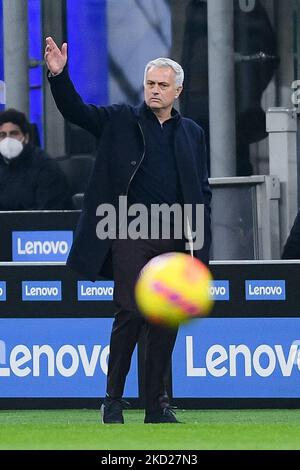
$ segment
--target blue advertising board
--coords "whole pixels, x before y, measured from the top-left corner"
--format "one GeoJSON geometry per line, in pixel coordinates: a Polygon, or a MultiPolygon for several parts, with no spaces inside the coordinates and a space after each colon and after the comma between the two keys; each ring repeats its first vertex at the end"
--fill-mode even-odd
{"type": "MultiPolygon", "coordinates": [[[[212,266],[214,280],[212,291],[215,301],[209,318],[195,319],[180,328],[172,357],[171,394],[177,406],[189,408],[209,407],[226,408],[248,408],[259,407],[276,408],[300,406],[299,376],[300,372],[300,316],[299,263],[260,264],[247,266],[242,264],[212,266]],[[247,300],[247,285],[250,293],[257,301],[247,300]]],[[[3,407],[35,406],[36,399],[45,399],[50,406],[61,406],[60,399],[70,399],[68,406],[85,406],[97,406],[95,401],[104,395],[110,334],[113,318],[119,307],[112,302],[114,282],[100,278],[93,282],[81,278],[62,263],[0,263],[0,400],[3,407]]],[[[145,397],[145,336],[143,331],[127,382],[126,395],[134,399],[134,406],[143,406],[145,397]]]]}
{"type": "Polygon", "coordinates": [[[215,301],[229,301],[230,299],[230,285],[229,280],[213,280],[211,283],[210,291],[212,299],[215,301]]]}
{"type": "Polygon", "coordinates": [[[12,253],[13,261],[38,262],[65,262],[67,258],[73,242],[73,231],[14,231],[12,234],[12,253]]]}
{"type": "MultiPolygon", "coordinates": [[[[0,398],[10,397],[8,398],[54,397],[99,398],[105,396],[110,334],[113,319],[108,318],[28,319],[0,319],[0,398]]],[[[137,355],[135,350],[132,361],[131,369],[128,375],[125,390],[125,397],[138,397],[137,355]]]]}
{"type": "Polygon", "coordinates": [[[286,300],[285,287],[285,280],[245,280],[246,296],[246,301],[267,301],[272,300],[270,301],[286,300]]]}
{"type": "Polygon", "coordinates": [[[299,382],[300,376],[300,318],[208,318],[192,322],[180,330],[173,355],[173,397],[200,398],[268,398],[300,398],[299,382]]]}
{"type": "Polygon", "coordinates": [[[6,281],[0,281],[0,301],[6,301],[6,281]]]}
{"type": "Polygon", "coordinates": [[[62,292],[61,281],[22,281],[22,301],[62,301],[62,292]]]}
{"type": "Polygon", "coordinates": [[[97,281],[93,282],[89,281],[77,281],[77,301],[112,301],[113,299],[114,285],[114,281],[97,281]]]}

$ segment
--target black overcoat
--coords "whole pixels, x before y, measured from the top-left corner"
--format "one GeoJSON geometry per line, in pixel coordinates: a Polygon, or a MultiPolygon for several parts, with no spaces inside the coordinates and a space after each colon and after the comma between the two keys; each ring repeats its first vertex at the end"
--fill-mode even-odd
{"type": "MultiPolygon", "coordinates": [[[[98,151],[93,172],[85,195],[83,210],[75,233],[73,245],[70,252],[67,264],[87,279],[94,280],[99,276],[112,277],[110,250],[113,241],[109,239],[99,239],[95,231],[100,218],[96,213],[98,206],[102,204],[111,204],[115,207],[119,208],[119,196],[128,194],[130,183],[134,177],[145,154],[146,146],[141,115],[142,106],[116,105],[101,107],[85,104],[76,91],[65,68],[60,75],[49,78],[54,99],[58,108],[64,117],[71,122],[80,126],[90,132],[99,139],[98,151]]],[[[206,149],[204,131],[193,121],[186,118],[180,118],[174,132],[174,145],[176,161],[184,204],[191,204],[194,210],[197,204],[205,204],[204,219],[204,244],[202,249],[193,252],[194,256],[208,264],[211,239],[210,222],[210,208],[211,192],[208,181],[206,149]]],[[[191,217],[191,231],[195,230],[196,217],[191,217]]]]}

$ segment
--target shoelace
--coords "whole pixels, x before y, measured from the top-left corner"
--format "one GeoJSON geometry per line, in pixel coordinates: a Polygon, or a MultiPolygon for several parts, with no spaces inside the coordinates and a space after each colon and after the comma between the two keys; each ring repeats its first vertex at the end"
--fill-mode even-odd
{"type": "Polygon", "coordinates": [[[107,404],[108,407],[112,406],[116,406],[114,405],[118,404],[122,410],[125,409],[127,409],[131,407],[130,403],[125,400],[121,398],[122,399],[111,399],[110,403],[107,404]]]}
{"type": "Polygon", "coordinates": [[[170,415],[170,414],[175,417],[176,413],[174,410],[174,407],[168,406],[164,408],[163,409],[163,415],[170,415]]]}
{"type": "Polygon", "coordinates": [[[120,399],[120,402],[123,409],[127,409],[131,408],[131,404],[127,401],[123,399],[120,399]]]}

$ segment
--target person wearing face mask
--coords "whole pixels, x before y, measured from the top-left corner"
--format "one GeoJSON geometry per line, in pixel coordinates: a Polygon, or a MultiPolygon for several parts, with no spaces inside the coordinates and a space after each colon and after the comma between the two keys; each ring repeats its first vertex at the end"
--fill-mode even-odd
{"type": "Polygon", "coordinates": [[[0,113],[0,211],[23,210],[66,209],[70,208],[70,199],[69,190],[66,178],[56,161],[48,157],[46,153],[41,149],[30,143],[30,124],[23,113],[14,109],[9,109],[0,113]]]}

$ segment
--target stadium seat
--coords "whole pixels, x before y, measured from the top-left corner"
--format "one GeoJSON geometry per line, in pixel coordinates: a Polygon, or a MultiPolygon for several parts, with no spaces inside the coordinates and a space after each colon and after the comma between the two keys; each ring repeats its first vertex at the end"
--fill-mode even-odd
{"type": "Polygon", "coordinates": [[[85,193],[77,193],[72,196],[72,201],[74,209],[81,210],[83,208],[84,194],[85,193]]]}
{"type": "Polygon", "coordinates": [[[66,156],[60,157],[56,159],[62,170],[63,170],[67,177],[71,192],[71,195],[80,194],[84,193],[87,187],[88,183],[94,163],[94,156],[87,154],[82,154],[78,155],[74,155],[70,157],[66,156]]]}

